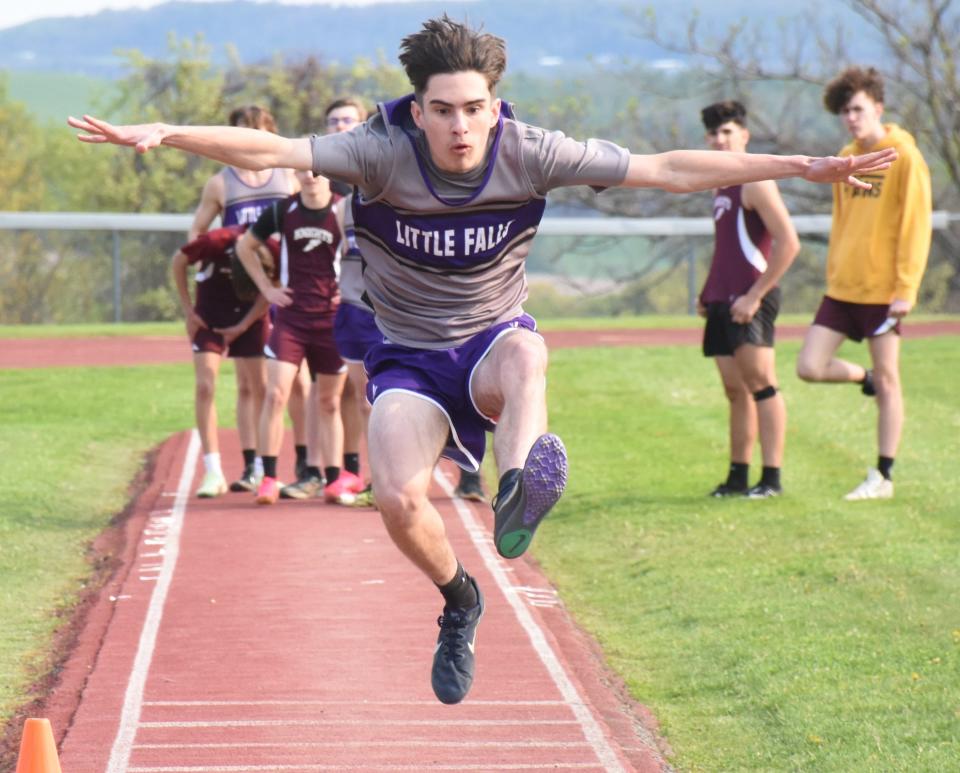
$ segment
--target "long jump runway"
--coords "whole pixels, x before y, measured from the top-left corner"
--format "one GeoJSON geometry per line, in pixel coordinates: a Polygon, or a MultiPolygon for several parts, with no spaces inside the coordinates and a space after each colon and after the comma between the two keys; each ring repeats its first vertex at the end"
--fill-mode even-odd
{"type": "MultiPolygon", "coordinates": [[[[452,498],[453,469],[437,468],[434,495],[457,553],[486,593],[486,611],[478,632],[476,682],[465,703],[444,707],[433,696],[428,680],[442,598],[391,543],[376,511],[285,500],[271,507],[256,507],[250,494],[228,494],[212,501],[192,496],[200,478],[196,433],[183,433],[168,440],[155,459],[151,481],[125,523],[128,540],[122,569],[102,594],[50,704],[54,723],[62,722],[61,764],[65,773],[185,773],[189,771],[667,771],[651,731],[652,720],[641,707],[629,701],[602,664],[592,643],[572,624],[554,591],[530,560],[503,561],[492,549],[490,507],[452,498]],[[55,709],[72,698],[80,698],[59,718],[55,709]]],[[[224,460],[239,459],[235,434],[224,432],[220,438],[224,460]]]]}

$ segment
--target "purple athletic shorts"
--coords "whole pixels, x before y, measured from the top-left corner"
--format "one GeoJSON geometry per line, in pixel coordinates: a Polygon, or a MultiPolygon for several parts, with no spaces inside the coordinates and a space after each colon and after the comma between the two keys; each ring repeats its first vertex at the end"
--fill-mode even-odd
{"type": "Polygon", "coordinates": [[[341,303],[337,311],[334,323],[334,338],[338,350],[342,359],[349,363],[361,363],[372,346],[383,342],[384,336],[376,325],[373,311],[348,303],[341,303]]]}
{"type": "Polygon", "coordinates": [[[235,339],[227,346],[222,335],[210,329],[200,328],[195,335],[192,344],[192,348],[195,353],[210,352],[223,356],[225,352],[228,358],[263,357],[263,348],[268,338],[270,326],[266,316],[256,321],[242,334],[235,339]]]}
{"type": "Polygon", "coordinates": [[[823,326],[845,335],[856,343],[866,338],[876,337],[892,331],[900,335],[900,320],[888,316],[889,304],[864,304],[840,301],[825,295],[815,315],[813,324],[823,326]]]}
{"type": "Polygon", "coordinates": [[[536,332],[536,321],[526,314],[512,320],[492,326],[456,348],[433,350],[411,348],[387,342],[380,343],[371,348],[363,362],[368,375],[367,397],[371,404],[387,392],[396,390],[415,394],[433,403],[443,411],[450,425],[450,434],[442,454],[464,469],[478,471],[487,445],[485,433],[494,429],[497,418],[485,416],[476,408],[470,390],[474,370],[498,338],[518,328],[536,332]]]}

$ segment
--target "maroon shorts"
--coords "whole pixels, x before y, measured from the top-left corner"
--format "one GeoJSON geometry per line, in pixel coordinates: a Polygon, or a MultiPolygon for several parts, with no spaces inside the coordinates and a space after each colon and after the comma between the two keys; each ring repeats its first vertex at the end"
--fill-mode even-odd
{"type": "Polygon", "coordinates": [[[254,322],[243,334],[237,337],[227,348],[223,336],[210,329],[202,328],[197,331],[192,342],[192,348],[195,353],[204,352],[210,352],[222,355],[227,352],[226,356],[231,358],[262,357],[265,344],[268,338],[270,327],[266,316],[254,322]]]}
{"type": "Polygon", "coordinates": [[[333,316],[323,317],[306,324],[299,320],[290,320],[278,309],[269,339],[262,352],[269,358],[298,365],[306,358],[311,378],[315,378],[317,374],[334,375],[344,371],[345,365],[338,352],[333,336],[333,316]]]}
{"type": "Polygon", "coordinates": [[[899,320],[889,316],[889,304],[864,304],[840,301],[825,295],[812,324],[823,326],[845,335],[851,340],[859,342],[866,338],[876,337],[892,331],[900,335],[900,324],[899,320]]]}

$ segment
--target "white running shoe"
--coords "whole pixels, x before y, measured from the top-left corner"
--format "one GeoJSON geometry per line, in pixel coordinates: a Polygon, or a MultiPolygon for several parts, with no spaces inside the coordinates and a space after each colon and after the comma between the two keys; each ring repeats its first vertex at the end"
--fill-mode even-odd
{"type": "Polygon", "coordinates": [[[200,498],[213,498],[225,494],[228,489],[227,483],[222,473],[214,472],[206,472],[200,486],[196,492],[196,496],[200,498]]]}
{"type": "Polygon", "coordinates": [[[848,501],[872,499],[882,499],[893,498],[894,490],[893,482],[883,477],[881,473],[876,468],[869,468],[866,479],[843,498],[848,501]]]}

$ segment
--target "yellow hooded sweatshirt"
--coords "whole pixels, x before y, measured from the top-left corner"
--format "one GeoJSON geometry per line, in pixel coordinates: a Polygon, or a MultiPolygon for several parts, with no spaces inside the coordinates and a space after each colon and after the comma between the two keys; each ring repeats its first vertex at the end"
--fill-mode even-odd
{"type": "Polygon", "coordinates": [[[840,155],[845,156],[895,147],[900,157],[887,170],[865,175],[860,179],[873,184],[872,190],[861,190],[845,184],[833,184],[833,215],[827,262],[827,295],[837,300],[865,304],[887,304],[896,299],[914,303],[926,264],[931,241],[932,196],[929,170],[912,136],[895,124],[885,124],[886,136],[869,149],[854,142],[843,148],[840,155]]]}

